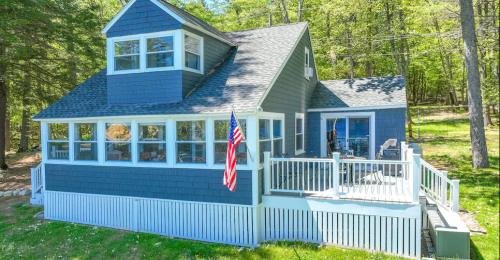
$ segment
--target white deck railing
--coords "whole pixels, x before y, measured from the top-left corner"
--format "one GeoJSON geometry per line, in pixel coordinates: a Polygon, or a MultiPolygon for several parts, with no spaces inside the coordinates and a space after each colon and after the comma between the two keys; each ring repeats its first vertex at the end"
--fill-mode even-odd
{"type": "Polygon", "coordinates": [[[43,182],[42,167],[42,163],[41,163],[35,168],[31,168],[31,177],[32,191],[32,195],[34,199],[35,194],[40,191],[43,187],[43,182]]]}
{"type": "Polygon", "coordinates": [[[264,154],[264,192],[267,196],[274,192],[309,193],[319,197],[330,197],[334,199],[356,199],[418,203],[420,190],[441,205],[454,210],[458,211],[458,180],[449,180],[444,173],[439,171],[420,158],[419,154],[413,154],[413,150],[402,142],[401,149],[401,160],[363,160],[341,159],[339,153],[334,153],[332,158],[317,159],[313,158],[271,158],[269,151],[264,154]]]}

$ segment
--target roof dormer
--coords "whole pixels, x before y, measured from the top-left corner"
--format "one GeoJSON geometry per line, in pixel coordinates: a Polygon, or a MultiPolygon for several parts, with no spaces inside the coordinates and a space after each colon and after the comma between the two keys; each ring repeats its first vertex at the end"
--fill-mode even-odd
{"type": "Polygon", "coordinates": [[[102,31],[107,37],[107,88],[108,104],[153,103],[159,103],[180,101],[213,66],[236,44],[225,34],[186,12],[162,0],[131,0],[102,31]]]}

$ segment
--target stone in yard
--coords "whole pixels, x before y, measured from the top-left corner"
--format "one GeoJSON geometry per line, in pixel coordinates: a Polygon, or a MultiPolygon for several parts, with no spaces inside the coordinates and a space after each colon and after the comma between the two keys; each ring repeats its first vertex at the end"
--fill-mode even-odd
{"type": "Polygon", "coordinates": [[[29,190],[23,190],[21,191],[20,191],[19,195],[24,196],[31,194],[31,191],[29,190]]]}
{"type": "Polygon", "coordinates": [[[3,196],[5,197],[9,196],[13,196],[13,192],[11,191],[5,191],[7,192],[3,192],[3,196]]]}
{"type": "Polygon", "coordinates": [[[20,192],[20,190],[14,190],[13,192],[13,196],[18,196],[20,192]]]}

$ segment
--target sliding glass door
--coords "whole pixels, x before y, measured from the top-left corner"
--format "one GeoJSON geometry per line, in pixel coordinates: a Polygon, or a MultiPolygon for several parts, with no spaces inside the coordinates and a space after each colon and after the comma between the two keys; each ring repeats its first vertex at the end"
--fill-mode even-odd
{"type": "Polygon", "coordinates": [[[370,117],[365,117],[345,116],[343,117],[328,118],[326,122],[326,147],[327,154],[331,154],[333,152],[339,152],[346,155],[352,155],[358,157],[370,158],[370,117]]]}

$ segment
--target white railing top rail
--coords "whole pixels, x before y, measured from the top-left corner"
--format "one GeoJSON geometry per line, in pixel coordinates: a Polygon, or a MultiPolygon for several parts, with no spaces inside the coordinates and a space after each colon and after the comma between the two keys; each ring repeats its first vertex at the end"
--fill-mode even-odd
{"type": "Polygon", "coordinates": [[[339,162],[342,163],[357,163],[376,164],[396,164],[403,165],[410,164],[410,162],[408,161],[390,160],[368,160],[350,159],[340,159],[339,162]]]}
{"type": "Polygon", "coordinates": [[[427,162],[425,160],[421,159],[421,165],[425,167],[430,170],[433,174],[435,174],[446,181],[451,184],[452,182],[452,180],[448,178],[449,177],[443,175],[441,171],[437,170],[437,169],[427,162]]]}
{"type": "Polygon", "coordinates": [[[270,158],[270,161],[279,162],[287,162],[291,161],[298,162],[332,162],[333,159],[329,158],[270,158]]]}

